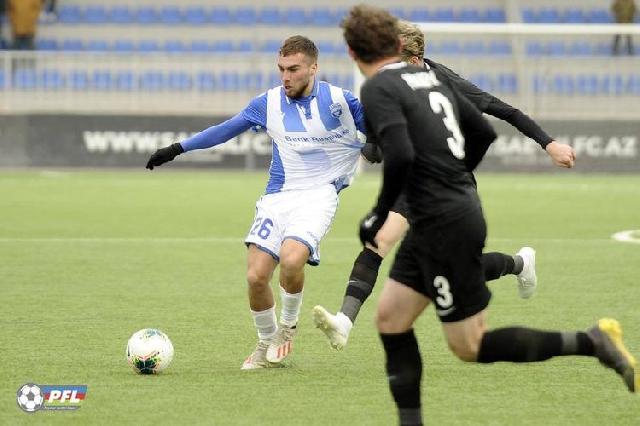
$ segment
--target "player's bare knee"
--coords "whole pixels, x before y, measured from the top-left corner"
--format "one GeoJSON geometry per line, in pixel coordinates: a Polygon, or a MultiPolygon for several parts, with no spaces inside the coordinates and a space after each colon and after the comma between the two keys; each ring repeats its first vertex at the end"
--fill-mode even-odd
{"type": "Polygon", "coordinates": [[[290,252],[285,254],[281,254],[280,259],[280,266],[281,272],[287,275],[295,275],[301,271],[304,267],[306,263],[308,256],[306,253],[304,255],[297,252],[290,252]]]}
{"type": "Polygon", "coordinates": [[[380,333],[399,333],[405,331],[411,327],[405,327],[400,322],[397,317],[394,313],[392,309],[385,308],[383,305],[379,305],[376,314],[375,320],[377,328],[380,333]]]}
{"type": "Polygon", "coordinates": [[[467,362],[476,362],[479,349],[479,342],[476,342],[475,339],[465,339],[463,340],[448,340],[448,345],[451,351],[461,360],[467,362]]]}
{"type": "Polygon", "coordinates": [[[255,269],[250,268],[247,272],[246,278],[248,284],[251,289],[256,291],[265,289],[268,287],[270,279],[270,275],[262,271],[255,269]]]}

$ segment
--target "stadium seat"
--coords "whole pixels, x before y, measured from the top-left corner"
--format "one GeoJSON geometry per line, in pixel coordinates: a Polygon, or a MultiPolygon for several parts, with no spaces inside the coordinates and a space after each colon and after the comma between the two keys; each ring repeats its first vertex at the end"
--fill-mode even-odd
{"type": "Polygon", "coordinates": [[[257,24],[258,18],[255,9],[251,7],[241,7],[236,10],[235,17],[235,23],[246,26],[252,26],[257,24]]]}
{"type": "Polygon", "coordinates": [[[489,23],[505,23],[507,20],[505,11],[502,9],[498,9],[490,8],[485,11],[484,17],[483,21],[489,23]]]}
{"type": "Polygon", "coordinates": [[[217,40],[212,43],[211,47],[211,51],[215,53],[224,54],[228,54],[234,52],[234,45],[232,40],[217,40]]]}
{"type": "Polygon", "coordinates": [[[640,96],[640,74],[633,74],[628,77],[627,88],[627,93],[634,96],[640,96]]]}
{"type": "Polygon", "coordinates": [[[555,75],[552,81],[552,89],[555,94],[564,96],[569,95],[573,95],[575,90],[574,89],[574,83],[573,79],[571,75],[563,74],[555,75]]]}
{"type": "Polygon", "coordinates": [[[56,40],[52,39],[36,39],[36,49],[39,50],[57,50],[58,48],[58,43],[56,40]]]}
{"type": "Polygon", "coordinates": [[[182,23],[183,19],[181,10],[174,6],[165,6],[160,10],[160,14],[159,19],[162,24],[169,25],[177,25],[182,23]]]}
{"type": "Polygon", "coordinates": [[[266,7],[261,9],[258,15],[258,19],[260,23],[270,25],[277,25],[281,24],[282,20],[279,8],[271,7],[266,7]]]}
{"type": "Polygon", "coordinates": [[[304,9],[300,8],[290,8],[285,11],[284,16],[285,24],[295,26],[303,25],[307,24],[307,19],[306,14],[304,9]]]}
{"type": "Polygon", "coordinates": [[[158,22],[158,17],[154,8],[148,7],[140,7],[136,12],[136,22],[140,24],[154,24],[158,22]]]}
{"type": "Polygon", "coordinates": [[[160,91],[164,89],[165,83],[165,79],[163,73],[159,71],[146,71],[140,75],[139,80],[139,86],[142,90],[147,91],[160,91]]]}
{"type": "Polygon", "coordinates": [[[89,87],[89,81],[86,71],[81,71],[75,70],[70,73],[70,77],[69,79],[70,83],[70,87],[75,90],[79,90],[84,91],[89,87]]]}
{"type": "Polygon", "coordinates": [[[123,91],[131,91],[136,88],[135,84],[136,80],[133,73],[130,71],[119,71],[115,76],[115,86],[116,90],[123,91]]]}
{"type": "Polygon", "coordinates": [[[575,77],[576,83],[576,90],[579,95],[588,96],[593,96],[599,93],[599,89],[598,78],[596,75],[588,74],[580,74],[575,77]]]}
{"type": "Polygon", "coordinates": [[[334,15],[330,9],[326,8],[313,8],[310,12],[310,24],[317,26],[324,26],[328,27],[337,25],[338,23],[334,15]]]}
{"type": "Polygon", "coordinates": [[[550,56],[552,56],[561,57],[566,55],[565,44],[561,41],[552,41],[547,44],[546,53],[550,56]]]}
{"type": "Polygon", "coordinates": [[[96,70],[92,75],[90,84],[93,89],[98,90],[107,91],[113,89],[113,78],[110,72],[105,70],[96,70]]]}
{"type": "Polygon", "coordinates": [[[606,9],[593,9],[587,13],[587,18],[589,23],[600,24],[604,24],[613,23],[614,21],[613,17],[610,12],[606,9]]]}
{"type": "Polygon", "coordinates": [[[76,24],[81,23],[83,19],[81,10],[79,6],[75,5],[61,5],[58,9],[58,22],[66,24],[76,24]]]}
{"type": "Polygon", "coordinates": [[[106,40],[88,40],[85,47],[85,50],[95,52],[105,52],[110,50],[109,45],[106,40]]]}
{"type": "MultiPolygon", "coordinates": [[[[432,16],[430,12],[427,8],[414,8],[409,11],[407,16],[408,20],[412,22],[429,22],[433,20],[432,16]]],[[[401,13],[401,9],[397,9],[395,13],[393,11],[392,13],[397,16],[397,13],[401,13]]]]}
{"type": "Polygon", "coordinates": [[[567,53],[572,56],[588,56],[593,55],[594,51],[593,46],[589,42],[581,41],[577,41],[570,44],[567,53]]]}
{"type": "Polygon", "coordinates": [[[197,74],[196,81],[197,81],[196,86],[198,90],[203,91],[215,91],[216,87],[215,76],[213,73],[207,72],[201,72],[197,74]]]}
{"type": "Polygon", "coordinates": [[[564,13],[562,17],[562,21],[566,23],[577,24],[586,23],[587,19],[582,9],[567,9],[564,13]]]}
{"type": "Polygon", "coordinates": [[[212,44],[205,40],[192,40],[190,46],[190,50],[192,53],[196,53],[200,54],[205,53],[210,53],[212,50],[212,44]]]}
{"type": "Polygon", "coordinates": [[[320,40],[316,42],[319,52],[320,55],[329,56],[331,56],[335,54],[334,43],[328,40],[320,40]]]}
{"type": "Polygon", "coordinates": [[[462,54],[469,55],[481,55],[485,53],[485,47],[483,42],[479,41],[467,41],[462,45],[460,50],[462,54]]]}
{"type": "Polygon", "coordinates": [[[432,16],[434,22],[455,22],[455,16],[454,12],[452,8],[439,8],[434,11],[434,12],[432,16]]]}
{"type": "Polygon", "coordinates": [[[260,50],[261,52],[266,53],[276,53],[279,51],[282,42],[279,40],[267,40],[261,45],[260,50]]]}
{"type": "Polygon", "coordinates": [[[466,23],[477,23],[482,22],[482,18],[480,12],[476,9],[461,9],[457,15],[457,22],[466,23]]]}
{"type": "Polygon", "coordinates": [[[13,87],[20,90],[34,90],[37,86],[37,79],[36,72],[32,69],[17,69],[13,75],[13,87]]]}
{"type": "Polygon", "coordinates": [[[109,17],[106,10],[103,6],[95,5],[90,5],[85,9],[84,18],[84,22],[92,24],[103,24],[109,22],[109,17]]]}
{"type": "Polygon", "coordinates": [[[65,80],[63,76],[60,71],[56,70],[44,69],[41,74],[41,82],[39,86],[47,90],[59,90],[65,88],[65,80]]]}
{"type": "Polygon", "coordinates": [[[84,50],[84,45],[82,40],[78,39],[66,39],[62,41],[61,50],[66,51],[80,51],[84,50]]]}
{"type": "Polygon", "coordinates": [[[185,72],[169,72],[167,80],[167,86],[169,90],[178,91],[183,91],[190,90],[192,85],[191,76],[185,72]]]}
{"type": "Polygon", "coordinates": [[[240,53],[251,53],[255,51],[255,47],[252,41],[248,40],[239,40],[235,45],[234,50],[235,52],[240,53]]]}
{"type": "Polygon", "coordinates": [[[5,74],[3,70],[0,69],[0,89],[4,90],[6,83],[5,74]]]}
{"type": "Polygon", "coordinates": [[[481,73],[477,74],[474,74],[469,77],[469,81],[470,81],[474,84],[481,89],[485,91],[490,92],[494,90],[492,80],[488,74],[481,73]]]}
{"type": "Polygon", "coordinates": [[[240,90],[240,79],[238,73],[234,72],[229,72],[225,71],[220,73],[218,78],[219,86],[220,90],[225,91],[236,91],[240,90]]]}
{"type": "Polygon", "coordinates": [[[218,25],[228,25],[232,23],[233,19],[231,12],[228,8],[224,7],[214,7],[211,12],[211,19],[210,17],[212,23],[218,25]]]}
{"type": "Polygon", "coordinates": [[[460,50],[461,50],[459,43],[456,41],[445,41],[439,44],[438,51],[439,53],[445,55],[456,55],[460,54],[460,50]]]}
{"type": "Polygon", "coordinates": [[[512,49],[510,43],[506,41],[492,41],[489,45],[487,51],[488,54],[493,55],[503,56],[507,56],[512,54],[512,49]]]}
{"type": "Polygon", "coordinates": [[[593,53],[598,56],[611,56],[612,54],[612,46],[611,42],[602,42],[604,43],[600,43],[596,44],[593,50],[593,53]]]}
{"type": "Polygon", "coordinates": [[[529,8],[525,8],[522,12],[522,19],[524,23],[538,23],[538,16],[535,10],[529,8]]]}
{"type": "Polygon", "coordinates": [[[134,51],[135,49],[133,42],[130,40],[117,40],[113,43],[112,47],[113,51],[120,53],[130,53],[134,51]]]}
{"type": "Polygon", "coordinates": [[[531,84],[534,94],[538,95],[548,93],[548,84],[547,80],[545,76],[538,74],[532,76],[531,84]]]}
{"type": "Polygon", "coordinates": [[[515,74],[510,73],[498,74],[498,79],[497,90],[502,93],[512,94],[516,93],[518,89],[517,78],[515,74]]]}
{"type": "Polygon", "coordinates": [[[189,52],[189,47],[185,43],[180,40],[166,40],[163,44],[163,51],[169,53],[173,54],[178,53],[185,53],[189,52]]]}
{"type": "Polygon", "coordinates": [[[405,9],[398,7],[391,7],[387,9],[390,13],[399,19],[404,19],[409,20],[415,22],[421,22],[410,19],[411,12],[405,13],[405,9]]]}
{"type": "Polygon", "coordinates": [[[118,24],[128,24],[132,23],[135,19],[135,17],[131,10],[125,5],[118,5],[120,6],[115,6],[111,9],[110,14],[110,18],[111,22],[118,24]]]}
{"type": "Polygon", "coordinates": [[[555,9],[544,8],[539,10],[538,17],[538,23],[550,24],[561,23],[560,13],[555,9]]]}
{"type": "Polygon", "coordinates": [[[190,6],[185,9],[184,19],[187,24],[194,25],[203,25],[210,21],[210,17],[204,7],[198,6],[190,6]]]}
{"type": "Polygon", "coordinates": [[[137,50],[142,53],[145,53],[156,52],[160,50],[160,48],[157,41],[153,40],[140,40],[137,45],[137,50]]]}
{"type": "Polygon", "coordinates": [[[526,45],[526,54],[529,56],[540,56],[545,54],[545,48],[541,42],[537,41],[529,41],[526,45]]]}

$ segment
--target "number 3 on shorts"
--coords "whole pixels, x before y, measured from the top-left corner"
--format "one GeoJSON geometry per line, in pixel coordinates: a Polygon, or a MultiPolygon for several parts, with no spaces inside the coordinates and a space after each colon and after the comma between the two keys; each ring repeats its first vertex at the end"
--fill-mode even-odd
{"type": "Polygon", "coordinates": [[[274,224],[272,220],[268,218],[257,217],[251,230],[249,235],[258,235],[261,239],[266,240],[269,236],[271,232],[272,228],[274,224]]]}
{"type": "Polygon", "coordinates": [[[453,303],[453,297],[450,290],[450,285],[446,277],[442,276],[436,276],[434,279],[434,285],[439,296],[436,298],[436,302],[439,307],[445,309],[449,308],[453,303]]]}

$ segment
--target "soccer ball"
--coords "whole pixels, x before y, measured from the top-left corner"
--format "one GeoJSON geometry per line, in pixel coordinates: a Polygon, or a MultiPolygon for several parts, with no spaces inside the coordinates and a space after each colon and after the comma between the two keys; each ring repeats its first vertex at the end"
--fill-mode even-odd
{"type": "Polygon", "coordinates": [[[127,360],[135,372],[142,374],[156,374],[166,369],[173,359],[174,351],[173,345],[167,335],[156,329],[147,328],[138,331],[132,335],[128,342],[126,352],[127,360]]]}
{"type": "Polygon", "coordinates": [[[44,397],[39,387],[34,384],[29,383],[22,386],[17,392],[17,402],[20,408],[27,412],[31,413],[43,408],[44,404],[44,397]]]}

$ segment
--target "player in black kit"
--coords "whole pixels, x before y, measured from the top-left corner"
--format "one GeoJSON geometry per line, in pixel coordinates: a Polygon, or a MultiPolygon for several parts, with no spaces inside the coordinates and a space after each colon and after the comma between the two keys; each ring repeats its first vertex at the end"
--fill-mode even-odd
{"type": "Polygon", "coordinates": [[[486,313],[491,295],[485,283],[481,260],[486,234],[486,225],[473,179],[465,163],[465,142],[483,144],[495,138],[495,133],[478,109],[445,83],[445,79],[438,71],[409,66],[400,61],[397,19],[382,9],[362,5],[352,8],[342,25],[351,56],[368,80],[363,87],[361,95],[369,132],[379,141],[384,157],[383,183],[376,206],[360,223],[360,240],[375,245],[375,236],[401,192],[406,191],[411,226],[399,249],[379,300],[376,322],[386,355],[386,368],[390,389],[397,405],[401,424],[422,424],[420,389],[422,362],[412,324],[430,303],[434,304],[450,349],[463,361],[489,363],[500,361],[521,362],[543,361],[555,356],[578,355],[595,357],[604,365],[616,371],[632,393],[640,383],[633,358],[623,345],[620,326],[616,320],[602,319],[588,331],[568,332],[544,331],[521,327],[510,327],[492,330],[486,330],[486,313]]]}

